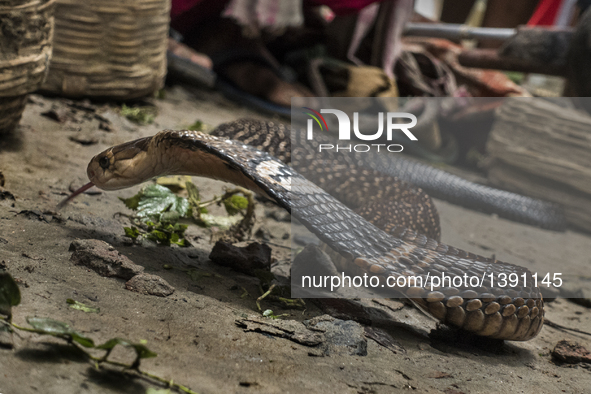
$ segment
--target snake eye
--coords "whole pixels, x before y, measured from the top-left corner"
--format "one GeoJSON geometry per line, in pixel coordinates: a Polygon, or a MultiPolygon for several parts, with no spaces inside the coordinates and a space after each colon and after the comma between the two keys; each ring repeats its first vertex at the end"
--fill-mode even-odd
{"type": "Polygon", "coordinates": [[[106,156],[104,156],[99,159],[99,163],[100,167],[104,169],[108,169],[110,165],[110,161],[108,157],[106,156]]]}

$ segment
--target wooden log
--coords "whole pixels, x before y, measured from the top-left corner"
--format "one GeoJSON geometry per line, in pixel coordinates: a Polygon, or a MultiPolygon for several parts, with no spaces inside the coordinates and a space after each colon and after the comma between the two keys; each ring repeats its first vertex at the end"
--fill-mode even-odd
{"type": "Polygon", "coordinates": [[[531,196],[556,202],[564,206],[569,222],[591,232],[591,116],[584,112],[560,106],[555,103],[540,99],[508,99],[499,108],[487,144],[487,150],[490,160],[488,168],[490,181],[497,186],[531,196]]]}

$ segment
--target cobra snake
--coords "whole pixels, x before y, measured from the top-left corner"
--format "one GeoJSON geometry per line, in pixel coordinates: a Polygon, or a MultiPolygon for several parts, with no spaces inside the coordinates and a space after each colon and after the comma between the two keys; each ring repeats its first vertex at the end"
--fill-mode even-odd
{"type": "Polygon", "coordinates": [[[541,291],[528,280],[526,286],[498,287],[499,274],[514,274],[530,278],[531,274],[526,268],[473,254],[439,242],[439,219],[431,200],[422,190],[363,166],[353,160],[341,160],[347,155],[332,155],[329,162],[321,162],[302,147],[294,148],[293,157],[301,157],[296,167],[304,169],[303,174],[268,153],[246,144],[275,148],[275,154],[289,162],[289,151],[285,149],[290,129],[267,121],[246,121],[223,125],[210,134],[193,131],[164,130],[151,137],[143,138],[112,147],[93,157],[86,169],[90,182],[72,194],[67,201],[94,185],[104,190],[115,190],[132,186],[162,175],[187,175],[207,177],[237,184],[268,198],[286,210],[331,248],[347,260],[349,267],[378,277],[382,284],[390,277],[405,277],[462,276],[466,274],[495,280],[484,280],[479,292],[468,286],[450,286],[431,289],[426,281],[423,286],[409,286],[396,289],[443,323],[483,336],[516,341],[530,340],[540,332],[544,319],[544,304],[541,291]],[[274,129],[276,134],[260,133],[261,127],[274,129]],[[350,186],[357,183],[362,186],[359,192],[351,192],[350,186]],[[362,205],[363,196],[372,196],[368,204],[362,205]],[[244,140],[238,141],[227,138],[227,133],[244,140]],[[398,198],[398,204],[392,204],[391,198],[398,198]],[[357,207],[357,214],[346,205],[357,207]]]}

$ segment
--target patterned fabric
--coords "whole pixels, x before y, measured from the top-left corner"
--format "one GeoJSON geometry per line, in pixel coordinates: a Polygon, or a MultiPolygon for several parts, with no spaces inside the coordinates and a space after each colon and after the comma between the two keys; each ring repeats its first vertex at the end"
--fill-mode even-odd
{"type": "Polygon", "coordinates": [[[279,32],[288,27],[295,26],[299,26],[303,24],[303,11],[302,0],[279,1],[275,0],[231,0],[224,12],[223,16],[231,18],[237,21],[237,23],[254,32],[264,29],[270,31],[275,31],[279,32]]]}

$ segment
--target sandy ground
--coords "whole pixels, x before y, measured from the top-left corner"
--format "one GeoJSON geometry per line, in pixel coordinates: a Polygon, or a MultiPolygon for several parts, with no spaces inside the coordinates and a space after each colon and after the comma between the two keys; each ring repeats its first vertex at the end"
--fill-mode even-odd
{"type": "MultiPolygon", "coordinates": [[[[146,241],[139,245],[130,245],[122,234],[128,220],[114,214],[127,211],[117,197],[131,197],[139,188],[79,197],[58,215],[54,206],[65,196],[71,184],[78,186],[86,181],[85,168],[91,157],[108,146],[155,133],[161,129],[186,127],[198,119],[211,126],[240,117],[261,116],[207,91],[190,93],[180,88],[169,88],[165,99],[156,101],[159,111],[155,124],[139,127],[124,120],[112,108],[102,113],[113,124],[114,131],[99,130],[96,118],[60,123],[41,115],[53,106],[64,107],[58,100],[34,96],[16,133],[0,140],[0,169],[6,179],[5,187],[17,200],[0,200],[0,260],[21,285],[22,303],[14,311],[14,322],[26,326],[26,316],[46,316],[67,322],[99,343],[116,336],[146,343],[159,357],[143,360],[142,369],[187,386],[200,393],[383,393],[409,391],[420,393],[585,393],[591,386],[591,371],[584,365],[556,365],[549,354],[559,340],[569,339],[591,348],[590,338],[545,326],[539,337],[527,342],[476,341],[470,344],[426,335],[435,325],[411,308],[394,301],[389,308],[374,302],[377,308],[396,310],[397,319],[409,326],[376,321],[374,326],[394,337],[396,352],[367,338],[367,355],[336,352],[326,356],[316,348],[263,332],[248,332],[235,321],[257,315],[255,300],[259,295],[257,279],[214,264],[207,259],[213,245],[209,241],[209,230],[193,226],[188,232],[192,248],[160,247],[146,241]],[[124,280],[104,277],[70,261],[69,245],[75,238],[104,240],[151,274],[161,276],[176,289],[171,296],[161,297],[139,294],[125,289],[124,280]],[[99,314],[89,314],[68,308],[67,297],[100,308],[99,314]],[[97,141],[89,146],[74,142],[69,138],[97,141]],[[186,274],[189,267],[203,274],[193,279],[186,274]],[[243,298],[243,286],[250,294],[243,298]]],[[[539,270],[556,272],[567,261],[573,265],[565,275],[585,275],[591,262],[591,237],[576,232],[554,233],[502,220],[437,201],[442,220],[443,241],[466,250],[519,264],[538,263],[539,270]]],[[[106,368],[99,371],[61,341],[26,333],[13,336],[13,348],[0,347],[0,393],[144,393],[148,387],[160,387],[149,380],[125,378],[117,369],[106,368]]],[[[264,227],[271,235],[273,254],[278,272],[288,273],[291,224],[270,218],[279,208],[259,203],[257,227],[264,227]]],[[[546,317],[553,322],[589,331],[591,315],[588,309],[561,298],[547,305],[546,317]]],[[[287,310],[265,299],[262,307],[290,315],[285,320],[303,321],[324,314],[310,301],[305,310],[287,310]]],[[[202,193],[211,195],[222,190],[219,182],[198,180],[202,193]]],[[[129,363],[132,354],[119,348],[112,357],[129,363]]]]}

